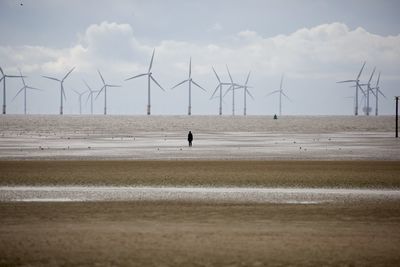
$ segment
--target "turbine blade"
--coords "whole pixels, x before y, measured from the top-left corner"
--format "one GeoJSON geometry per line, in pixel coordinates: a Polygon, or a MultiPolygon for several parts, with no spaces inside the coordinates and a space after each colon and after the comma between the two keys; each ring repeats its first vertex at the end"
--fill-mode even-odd
{"type": "Polygon", "coordinates": [[[105,82],[103,77],[99,70],[98,69],[98,74],[99,74],[101,79],[103,83],[104,86],[105,84],[105,82]]]}
{"type": "Polygon", "coordinates": [[[92,90],[85,80],[83,80],[83,81],[90,92],[92,92],[92,90]]]}
{"type": "Polygon", "coordinates": [[[214,68],[212,67],[214,73],[216,77],[219,82],[220,84],[221,82],[221,81],[214,68]]]}
{"type": "Polygon", "coordinates": [[[232,84],[226,91],[224,95],[223,96],[224,98],[231,89],[232,91],[233,86],[232,84]]]}
{"type": "Polygon", "coordinates": [[[107,87],[121,87],[121,85],[108,85],[107,83],[107,87]]]}
{"type": "Polygon", "coordinates": [[[251,72],[250,70],[247,76],[247,78],[245,84],[246,86],[247,84],[248,83],[251,72]]]}
{"type": "Polygon", "coordinates": [[[282,95],[284,95],[288,100],[292,102],[292,100],[282,91],[281,90],[282,95]]]}
{"type": "Polygon", "coordinates": [[[376,87],[378,87],[380,79],[381,72],[379,72],[378,77],[376,84],[376,87]]]}
{"type": "Polygon", "coordinates": [[[363,65],[357,77],[357,79],[358,81],[364,68],[366,63],[366,61],[364,61],[363,65]]]}
{"type": "Polygon", "coordinates": [[[153,49],[153,51],[150,63],[148,71],[150,73],[152,67],[155,51],[155,49],[153,49]]]}
{"type": "Polygon", "coordinates": [[[282,74],[281,79],[280,86],[280,90],[282,90],[282,87],[284,74],[282,74]]]}
{"type": "Polygon", "coordinates": [[[335,83],[344,83],[353,82],[357,82],[357,80],[347,80],[343,81],[339,81],[335,83]]]}
{"type": "Polygon", "coordinates": [[[161,86],[155,79],[156,78],[152,78],[154,77],[150,75],[150,77],[153,81],[154,82],[164,91],[166,90],[162,87],[161,86]]]}
{"type": "Polygon", "coordinates": [[[3,76],[5,75],[2,68],[0,66],[0,71],[3,76]]]}
{"type": "Polygon", "coordinates": [[[251,94],[249,90],[246,89],[248,88],[245,89],[247,94],[254,100],[255,100],[255,99],[252,94],[251,94]]]}
{"type": "Polygon", "coordinates": [[[378,91],[383,97],[387,98],[382,92],[379,88],[378,91]]]}
{"type": "Polygon", "coordinates": [[[23,75],[22,76],[22,72],[20,68],[18,68],[22,81],[24,86],[26,86],[23,75]]]}
{"type": "Polygon", "coordinates": [[[125,79],[125,81],[126,81],[139,77],[144,76],[149,74],[147,73],[143,73],[145,74],[141,74],[125,79]]]}
{"type": "Polygon", "coordinates": [[[273,91],[267,94],[265,97],[267,97],[273,94],[280,92],[280,90],[277,90],[273,91]]]}
{"type": "Polygon", "coordinates": [[[59,79],[47,76],[43,76],[42,74],[42,77],[53,80],[60,82],[62,81],[60,80],[59,79]]]}
{"type": "Polygon", "coordinates": [[[361,86],[357,87],[360,89],[364,96],[366,95],[366,93],[362,88],[361,86]]]}
{"type": "Polygon", "coordinates": [[[204,91],[207,92],[206,89],[205,89],[198,84],[194,81],[192,79],[192,83],[204,91]]]}
{"type": "Polygon", "coordinates": [[[99,91],[95,98],[96,100],[98,97],[105,87],[105,84],[99,91]]]}
{"type": "Polygon", "coordinates": [[[27,76],[13,75],[6,75],[7,78],[24,78],[27,76]]]}
{"type": "Polygon", "coordinates": [[[212,99],[219,88],[220,85],[218,85],[215,89],[211,97],[209,98],[212,99]]]}
{"type": "Polygon", "coordinates": [[[232,85],[233,84],[233,80],[229,70],[228,65],[226,65],[227,71],[229,75],[232,85]]]}
{"type": "Polygon", "coordinates": [[[27,87],[25,86],[21,88],[13,98],[12,101],[14,101],[17,96],[27,87]]]}
{"type": "Polygon", "coordinates": [[[185,80],[181,82],[172,87],[171,90],[186,82],[189,80],[185,80]]]}
{"type": "Polygon", "coordinates": [[[369,85],[372,79],[376,69],[376,67],[374,67],[373,71],[368,82],[368,86],[369,85]]]}
{"type": "Polygon", "coordinates": [[[41,89],[29,86],[26,86],[27,89],[38,90],[39,91],[43,91],[43,89],[41,89]]]}
{"type": "Polygon", "coordinates": [[[70,75],[75,68],[74,66],[64,77],[62,80],[63,81],[70,75]]]}

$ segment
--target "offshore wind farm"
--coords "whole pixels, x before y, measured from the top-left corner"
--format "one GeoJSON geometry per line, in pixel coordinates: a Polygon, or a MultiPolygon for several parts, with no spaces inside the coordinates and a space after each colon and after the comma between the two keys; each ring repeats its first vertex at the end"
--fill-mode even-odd
{"type": "Polygon", "coordinates": [[[312,266],[400,266],[400,144],[398,136],[398,106],[400,82],[400,37],[399,2],[395,0],[300,1],[256,0],[250,2],[225,0],[183,1],[94,1],[60,0],[14,1],[0,1],[0,101],[3,105],[0,122],[0,266],[312,266]]]}

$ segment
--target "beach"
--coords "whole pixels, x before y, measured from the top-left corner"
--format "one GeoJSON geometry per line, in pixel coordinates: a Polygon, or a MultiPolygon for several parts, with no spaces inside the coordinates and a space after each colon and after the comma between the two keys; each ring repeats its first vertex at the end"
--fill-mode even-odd
{"type": "Polygon", "coordinates": [[[400,142],[393,137],[394,117],[299,116],[283,117],[275,121],[271,117],[259,116],[240,117],[184,116],[25,116],[12,115],[0,117],[0,266],[83,266],[288,266],[397,266],[400,261],[400,142]],[[190,129],[194,135],[193,148],[188,148],[186,137],[190,129]]]}

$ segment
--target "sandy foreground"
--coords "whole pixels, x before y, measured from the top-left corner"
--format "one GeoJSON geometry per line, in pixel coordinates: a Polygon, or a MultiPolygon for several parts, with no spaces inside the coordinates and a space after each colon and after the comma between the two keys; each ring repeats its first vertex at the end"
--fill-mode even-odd
{"type": "Polygon", "coordinates": [[[0,116],[0,266],[289,266],[398,266],[400,262],[400,142],[393,137],[394,117],[282,117],[277,122],[270,118],[253,116],[244,117],[176,116],[10,116],[0,116]],[[187,130],[193,130],[195,137],[194,147],[190,150],[186,145],[187,130]]]}
{"type": "Polygon", "coordinates": [[[227,159],[278,160],[292,159],[301,160],[342,160],[400,160],[400,141],[394,138],[394,117],[390,116],[369,117],[337,116],[286,116],[274,121],[272,117],[260,116],[237,117],[197,116],[69,116],[34,115],[29,116],[7,115],[0,118],[0,159],[83,159],[176,160],[184,159],[213,160],[227,159]],[[194,133],[194,146],[188,149],[186,139],[189,129],[194,133]]]}

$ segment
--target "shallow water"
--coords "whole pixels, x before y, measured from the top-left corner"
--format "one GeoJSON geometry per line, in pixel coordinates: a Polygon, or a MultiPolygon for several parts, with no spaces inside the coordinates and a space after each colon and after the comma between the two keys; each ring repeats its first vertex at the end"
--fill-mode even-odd
{"type": "Polygon", "coordinates": [[[382,189],[359,189],[319,188],[255,188],[233,187],[127,187],[93,186],[86,187],[82,186],[6,186],[0,188],[0,202],[67,202],[104,201],[198,201],[221,202],[248,203],[274,203],[297,204],[311,204],[368,200],[378,201],[387,200],[400,200],[400,190],[382,189]]]}

